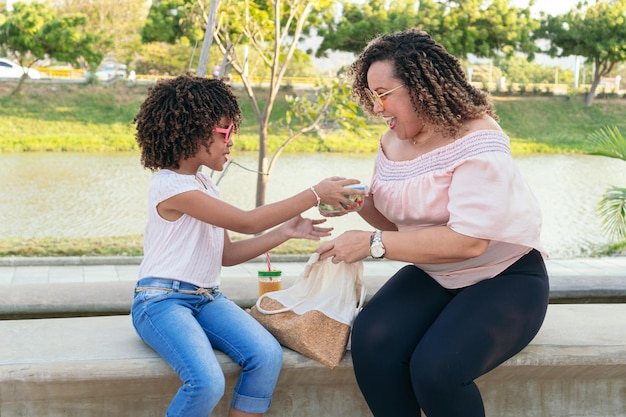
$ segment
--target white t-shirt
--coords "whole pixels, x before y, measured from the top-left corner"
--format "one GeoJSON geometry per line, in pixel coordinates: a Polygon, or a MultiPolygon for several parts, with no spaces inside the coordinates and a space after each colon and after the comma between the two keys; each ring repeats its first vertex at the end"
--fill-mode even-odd
{"type": "Polygon", "coordinates": [[[201,191],[219,199],[219,193],[211,178],[199,172],[198,176],[206,186],[207,190],[193,175],[181,175],[165,168],[154,174],[150,182],[148,194],[148,220],[144,236],[144,257],[139,269],[139,278],[149,277],[171,279],[187,282],[202,287],[214,287],[219,285],[224,243],[224,232],[223,228],[208,224],[185,214],[175,221],[164,220],[158,213],[157,208],[159,203],[175,195],[191,191],[201,191]]]}
{"type": "Polygon", "coordinates": [[[541,214],[538,202],[512,159],[508,137],[498,130],[483,130],[475,132],[412,160],[404,161],[389,160],[379,145],[371,188],[375,207],[398,227],[399,231],[408,231],[444,225],[461,234],[491,240],[489,246],[481,256],[461,262],[440,264],[415,264],[447,288],[460,288],[497,275],[534,248],[546,255],[540,242],[541,214]]]}

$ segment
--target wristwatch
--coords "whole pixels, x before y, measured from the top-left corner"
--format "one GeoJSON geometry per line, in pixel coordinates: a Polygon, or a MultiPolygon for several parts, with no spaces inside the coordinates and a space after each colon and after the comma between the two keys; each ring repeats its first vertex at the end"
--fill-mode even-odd
{"type": "Polygon", "coordinates": [[[385,249],[384,245],[382,241],[382,231],[378,230],[374,230],[376,231],[372,234],[370,238],[370,252],[372,257],[378,259],[383,258],[385,253],[385,249]]]}

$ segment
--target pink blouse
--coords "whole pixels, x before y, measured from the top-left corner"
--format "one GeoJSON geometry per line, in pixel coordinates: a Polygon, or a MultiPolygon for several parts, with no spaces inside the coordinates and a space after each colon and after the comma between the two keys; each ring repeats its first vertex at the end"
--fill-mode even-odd
{"type": "Polygon", "coordinates": [[[394,161],[387,158],[380,146],[375,161],[375,170],[371,186],[375,207],[402,231],[409,231],[444,225],[461,234],[490,240],[488,247],[481,256],[460,262],[440,264],[415,264],[447,288],[460,288],[494,277],[534,248],[547,256],[540,242],[541,214],[538,202],[512,159],[508,137],[499,130],[483,130],[471,133],[449,144],[409,161],[394,161]]]}

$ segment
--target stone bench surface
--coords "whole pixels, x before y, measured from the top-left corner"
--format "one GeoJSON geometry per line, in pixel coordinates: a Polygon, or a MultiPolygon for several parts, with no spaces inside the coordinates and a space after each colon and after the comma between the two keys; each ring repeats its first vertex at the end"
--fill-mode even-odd
{"type": "MultiPolygon", "coordinates": [[[[4,417],[30,416],[45,417],[143,417],[163,415],[169,401],[179,386],[177,375],[134,332],[129,315],[0,321],[0,415],[4,417]]],[[[545,323],[534,341],[522,352],[495,370],[477,380],[483,394],[488,416],[533,416],[626,417],[626,304],[550,304],[545,323]]],[[[288,349],[284,349],[284,365],[268,417],[332,416],[371,417],[354,379],[349,351],[338,367],[331,370],[288,349]]],[[[227,379],[226,395],[214,415],[225,415],[239,368],[226,356],[217,352],[227,379]]]]}

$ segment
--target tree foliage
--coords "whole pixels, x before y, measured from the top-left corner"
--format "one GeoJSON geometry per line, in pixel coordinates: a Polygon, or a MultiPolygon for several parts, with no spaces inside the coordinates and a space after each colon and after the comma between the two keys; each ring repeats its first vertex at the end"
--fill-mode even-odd
{"type": "Polygon", "coordinates": [[[618,65],[626,60],[626,0],[598,0],[594,5],[588,5],[584,2],[578,3],[577,7],[565,14],[554,16],[545,16],[540,29],[536,32],[535,37],[548,42],[545,52],[553,57],[582,56],[594,64],[594,74],[590,89],[586,98],[586,105],[591,107],[596,89],[602,77],[609,75],[618,65]]]}
{"type": "MultiPolygon", "coordinates": [[[[0,45],[24,67],[29,68],[35,63],[48,58],[52,58],[78,66],[81,59],[90,62],[100,62],[103,56],[91,48],[97,39],[94,35],[83,32],[86,22],[86,17],[80,14],[60,16],[47,4],[37,2],[29,3],[19,2],[14,4],[12,12],[6,11],[0,23],[0,45]]],[[[26,77],[24,73],[13,93],[17,93],[21,88],[26,77]]]]}
{"type": "Polygon", "coordinates": [[[194,53],[194,47],[180,40],[172,44],[164,42],[156,42],[144,43],[136,52],[138,56],[133,63],[136,73],[157,76],[175,76],[187,72],[193,72],[193,69],[197,62],[197,57],[194,53]]]}
{"type": "Polygon", "coordinates": [[[141,30],[141,38],[144,43],[153,42],[164,42],[173,44],[184,38],[190,43],[201,41],[204,35],[204,16],[206,13],[206,8],[202,2],[194,0],[159,0],[153,2],[150,8],[145,25],[141,30]]]}
{"type": "Polygon", "coordinates": [[[96,37],[93,49],[104,55],[114,57],[117,61],[129,64],[133,59],[141,44],[139,30],[143,26],[148,9],[144,0],[69,0],[62,2],[55,1],[54,6],[61,15],[81,14],[86,17],[84,31],[96,37]]]}
{"type": "MultiPolygon", "coordinates": [[[[280,152],[290,142],[299,136],[310,132],[314,132],[323,137],[325,132],[339,128],[345,131],[352,131],[364,136],[369,135],[363,115],[357,103],[351,99],[350,81],[345,76],[345,69],[341,69],[337,74],[331,85],[316,89],[314,92],[306,92],[302,94],[287,95],[285,99],[289,105],[289,109],[282,120],[281,127],[289,132],[288,138],[280,147],[280,152]]],[[[280,153],[277,152],[273,159],[280,153]]]]}
{"type": "Polygon", "coordinates": [[[498,54],[512,55],[515,51],[522,51],[532,56],[537,49],[531,38],[532,31],[540,25],[536,20],[530,17],[530,5],[524,9],[513,6],[509,0],[424,0],[417,3],[410,0],[393,0],[389,2],[382,0],[370,0],[362,5],[347,0],[342,0],[343,13],[338,21],[330,21],[319,33],[324,38],[317,52],[317,56],[323,56],[330,50],[335,50],[359,53],[371,38],[378,34],[399,31],[414,27],[423,28],[445,46],[451,53],[463,58],[470,53],[480,57],[492,57],[498,54]]]}

